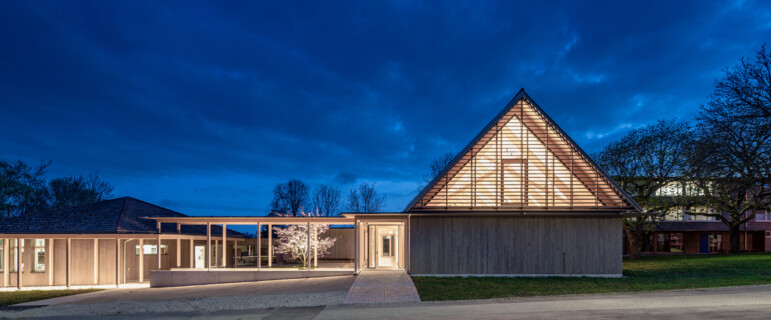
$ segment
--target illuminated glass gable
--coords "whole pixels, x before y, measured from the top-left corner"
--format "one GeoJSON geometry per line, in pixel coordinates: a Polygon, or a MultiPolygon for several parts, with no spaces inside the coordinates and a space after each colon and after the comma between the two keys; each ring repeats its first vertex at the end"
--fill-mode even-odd
{"type": "Polygon", "coordinates": [[[529,210],[552,211],[606,210],[611,211],[635,210],[636,205],[589,160],[580,148],[540,110],[524,92],[520,92],[505,110],[494,119],[444,171],[428,185],[408,207],[407,211],[520,211],[529,210]]]}

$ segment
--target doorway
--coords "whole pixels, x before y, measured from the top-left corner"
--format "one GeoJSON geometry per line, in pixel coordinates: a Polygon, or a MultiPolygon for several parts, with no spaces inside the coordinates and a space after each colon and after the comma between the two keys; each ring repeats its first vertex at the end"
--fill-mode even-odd
{"type": "Polygon", "coordinates": [[[366,238],[367,258],[367,267],[371,269],[397,269],[403,267],[403,239],[403,228],[399,225],[372,225],[368,225],[366,238]]]}
{"type": "Polygon", "coordinates": [[[195,252],[194,261],[195,263],[194,268],[201,269],[205,268],[205,263],[204,259],[206,254],[205,252],[206,250],[205,246],[195,246],[195,252]]]}
{"type": "Polygon", "coordinates": [[[391,226],[389,227],[376,227],[377,233],[377,246],[376,251],[377,263],[376,267],[381,268],[395,268],[397,265],[396,256],[397,246],[396,246],[398,234],[396,227],[391,226]]]}

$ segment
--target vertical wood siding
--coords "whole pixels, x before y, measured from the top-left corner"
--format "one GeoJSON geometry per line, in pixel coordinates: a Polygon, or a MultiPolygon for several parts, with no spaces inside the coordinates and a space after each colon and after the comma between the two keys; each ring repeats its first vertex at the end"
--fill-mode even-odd
{"type": "Polygon", "coordinates": [[[414,274],[620,274],[622,254],[622,227],[620,218],[574,217],[412,217],[410,235],[410,272],[414,274]]]}

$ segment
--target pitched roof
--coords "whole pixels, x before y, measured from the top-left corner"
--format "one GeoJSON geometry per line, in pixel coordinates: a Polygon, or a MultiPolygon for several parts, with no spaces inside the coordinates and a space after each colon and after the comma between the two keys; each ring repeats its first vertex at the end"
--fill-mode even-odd
{"type": "MultiPolygon", "coordinates": [[[[130,197],[124,197],[67,208],[40,212],[26,216],[10,218],[0,220],[0,233],[11,234],[29,234],[33,233],[46,234],[156,234],[156,221],[142,218],[147,216],[160,217],[185,217],[186,215],[167,209],[130,197]]],[[[206,235],[206,227],[198,225],[183,225],[181,233],[191,235],[206,235]]],[[[166,224],[162,226],[164,233],[176,233],[176,225],[166,224]]],[[[237,237],[244,237],[241,233],[228,229],[228,236],[237,237]]],[[[222,234],[222,229],[218,226],[212,226],[212,234],[222,234]]]]}
{"type": "Polygon", "coordinates": [[[507,105],[406,207],[405,212],[448,211],[562,211],[640,211],[639,206],[603,171],[586,154],[522,89],[507,105]]]}

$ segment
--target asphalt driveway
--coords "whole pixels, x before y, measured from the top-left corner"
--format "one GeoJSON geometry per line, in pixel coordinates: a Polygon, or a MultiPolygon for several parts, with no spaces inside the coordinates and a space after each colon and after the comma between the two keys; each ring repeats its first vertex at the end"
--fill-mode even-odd
{"type": "Polygon", "coordinates": [[[216,312],[293,307],[322,306],[342,304],[355,279],[354,275],[333,277],[263,281],[255,282],[162,288],[114,289],[27,303],[26,305],[44,305],[44,307],[28,309],[21,311],[0,311],[0,318],[9,317],[61,317],[72,316],[72,318],[114,316],[133,314],[157,314],[167,316],[192,312],[216,312]]]}

